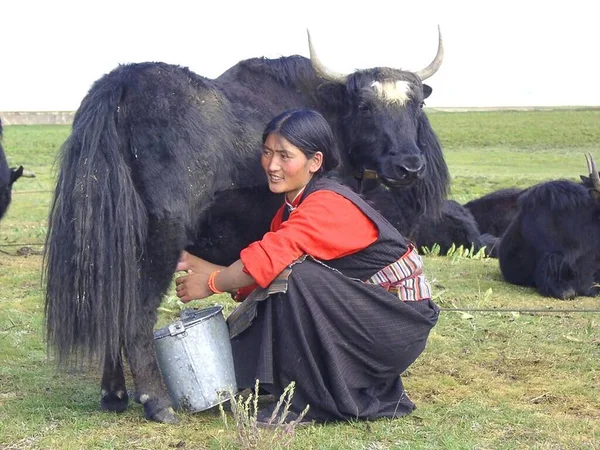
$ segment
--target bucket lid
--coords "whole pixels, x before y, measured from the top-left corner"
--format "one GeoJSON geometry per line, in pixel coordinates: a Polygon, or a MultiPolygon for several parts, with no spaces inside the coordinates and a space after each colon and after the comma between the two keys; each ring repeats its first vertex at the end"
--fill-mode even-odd
{"type": "Polygon", "coordinates": [[[177,334],[184,331],[186,327],[190,327],[191,326],[207,320],[221,313],[223,306],[218,305],[201,309],[190,308],[182,310],[180,314],[180,319],[169,325],[154,332],[154,339],[158,339],[175,334],[177,334]]]}

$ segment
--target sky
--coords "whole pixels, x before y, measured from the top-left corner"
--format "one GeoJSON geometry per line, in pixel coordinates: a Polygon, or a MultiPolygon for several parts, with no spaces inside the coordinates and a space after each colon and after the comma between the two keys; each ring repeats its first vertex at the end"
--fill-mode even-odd
{"type": "Polygon", "coordinates": [[[430,107],[584,106],[600,106],[600,0],[539,1],[535,0],[431,0],[327,1],[217,0],[213,1],[153,0],[4,0],[0,9],[0,111],[29,111],[76,110],[92,83],[121,64],[148,61],[159,61],[186,66],[203,76],[213,79],[242,59],[261,56],[276,57],[298,54],[308,56],[306,29],[310,30],[320,60],[331,69],[341,72],[384,66],[416,71],[428,65],[436,54],[439,24],[445,48],[444,62],[438,72],[426,81],[434,90],[426,104],[430,107]]]}

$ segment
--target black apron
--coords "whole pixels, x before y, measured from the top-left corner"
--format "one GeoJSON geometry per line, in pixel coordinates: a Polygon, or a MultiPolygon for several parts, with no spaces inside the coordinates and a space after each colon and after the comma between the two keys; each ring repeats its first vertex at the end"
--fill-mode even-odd
{"type": "Polygon", "coordinates": [[[408,245],[404,237],[378,213],[351,190],[327,178],[319,178],[309,183],[300,202],[314,191],[321,189],[331,190],[349,199],[376,224],[379,231],[379,238],[368,247],[351,255],[331,261],[318,261],[307,255],[282,272],[268,288],[255,290],[228,318],[237,381],[240,388],[254,386],[255,380],[259,380],[261,388],[278,397],[293,380],[296,384],[292,405],[293,412],[300,413],[308,403],[310,410],[305,418],[318,421],[399,417],[412,411],[416,407],[406,395],[399,375],[411,365],[424,349],[429,332],[436,322],[440,310],[430,299],[413,302],[403,302],[379,286],[362,282],[403,255],[408,245]]]}

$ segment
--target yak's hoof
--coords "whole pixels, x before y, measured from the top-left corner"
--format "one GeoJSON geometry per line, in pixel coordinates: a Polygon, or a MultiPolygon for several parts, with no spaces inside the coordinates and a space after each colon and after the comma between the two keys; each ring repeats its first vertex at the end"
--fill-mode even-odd
{"type": "Polygon", "coordinates": [[[172,407],[167,408],[162,410],[157,413],[153,419],[154,420],[163,423],[170,424],[174,425],[179,423],[180,421],[176,415],[172,407]]]}
{"type": "Polygon", "coordinates": [[[564,301],[568,301],[572,300],[577,296],[577,292],[573,288],[569,288],[562,291],[560,296],[559,299],[564,301]]]}
{"type": "Polygon", "coordinates": [[[109,411],[118,413],[122,413],[126,410],[128,406],[129,398],[128,394],[125,390],[121,390],[112,392],[102,390],[101,395],[100,409],[105,411],[109,411]]]}
{"type": "Polygon", "coordinates": [[[154,421],[169,424],[178,424],[179,420],[175,414],[174,409],[170,406],[160,408],[158,401],[153,399],[148,399],[146,395],[141,395],[140,399],[144,406],[145,413],[146,419],[154,421]]]}
{"type": "Polygon", "coordinates": [[[127,392],[129,396],[133,399],[134,402],[138,404],[142,404],[142,403],[139,396],[136,392],[132,390],[128,390],[127,392]]]}

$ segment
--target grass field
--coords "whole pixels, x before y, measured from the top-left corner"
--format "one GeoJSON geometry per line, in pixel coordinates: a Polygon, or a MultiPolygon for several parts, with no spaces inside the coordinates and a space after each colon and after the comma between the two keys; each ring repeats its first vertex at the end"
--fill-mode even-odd
{"type": "MultiPolygon", "coordinates": [[[[406,389],[418,408],[413,414],[399,420],[314,426],[297,430],[289,447],[297,449],[513,449],[517,448],[566,449],[600,449],[600,313],[570,312],[574,309],[600,309],[600,299],[580,298],[567,302],[541,297],[533,290],[503,283],[496,260],[426,256],[425,269],[434,287],[437,302],[444,310],[422,357],[404,375],[406,389]],[[491,308],[512,310],[504,312],[463,312],[452,308],[491,308]],[[543,313],[517,312],[521,309],[542,309],[543,313]]],[[[64,126],[5,126],[4,146],[11,165],[22,164],[37,174],[37,178],[18,180],[11,208],[0,226],[0,419],[0,449],[163,449],[277,448],[284,445],[278,436],[264,431],[255,442],[240,443],[230,421],[228,429],[216,411],[181,415],[182,425],[168,426],[145,421],[141,405],[133,404],[122,416],[98,412],[99,371],[58,373],[47,358],[43,338],[43,306],[40,279],[41,255],[17,256],[17,251],[26,244],[36,251],[41,248],[54,179],[53,164],[57,150],[70,131],[64,126]]],[[[587,171],[583,153],[590,151],[600,160],[600,110],[560,111],[429,113],[430,120],[441,140],[452,177],[452,197],[462,203],[495,189],[512,186],[525,187],[544,180],[559,178],[576,179],[587,171]]],[[[180,308],[171,291],[163,303],[160,324],[170,322],[180,308]]],[[[230,311],[233,303],[224,295],[189,304],[197,308],[220,302],[230,311]]]]}

